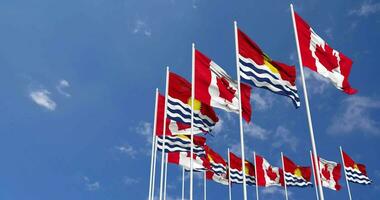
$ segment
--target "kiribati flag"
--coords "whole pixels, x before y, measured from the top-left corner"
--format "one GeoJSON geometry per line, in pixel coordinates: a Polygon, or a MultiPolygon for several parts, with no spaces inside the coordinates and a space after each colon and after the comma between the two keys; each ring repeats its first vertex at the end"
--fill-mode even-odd
{"type": "MultiPolygon", "coordinates": [[[[170,72],[169,77],[169,83],[167,109],[167,115],[170,119],[186,124],[191,125],[191,84],[185,79],[178,75],[174,73],[170,72]]],[[[211,106],[204,104],[197,100],[195,100],[193,104],[194,106],[194,127],[198,128],[204,132],[211,132],[212,129],[219,120],[216,114],[211,106]]]]}
{"type": "MultiPolygon", "coordinates": [[[[191,147],[193,144],[193,153],[197,155],[203,157],[205,156],[205,152],[204,148],[205,142],[206,139],[203,137],[194,135],[194,143],[192,143],[190,137],[186,135],[176,135],[174,136],[165,136],[165,151],[166,153],[173,152],[189,152],[191,151],[191,147]]],[[[157,146],[158,150],[162,151],[163,142],[164,140],[162,136],[157,136],[157,146]]]]}
{"type": "Polygon", "coordinates": [[[291,160],[287,157],[283,156],[284,167],[286,184],[287,186],[291,186],[304,187],[311,185],[310,179],[311,175],[311,168],[309,167],[304,167],[297,165],[291,160]]]}
{"type": "Polygon", "coordinates": [[[209,147],[210,146],[205,145],[204,147],[206,154],[206,158],[209,162],[210,164],[210,168],[208,172],[207,170],[206,178],[222,184],[224,185],[228,185],[227,163],[226,162],[223,158],[222,156],[221,156],[209,147]]]}
{"type": "Polygon", "coordinates": [[[289,66],[285,64],[272,60],[261,50],[259,46],[248,37],[245,33],[238,29],[238,52],[239,60],[240,74],[242,81],[249,83],[256,87],[263,88],[267,89],[277,94],[288,96],[293,102],[297,109],[300,105],[300,101],[295,83],[296,77],[296,70],[294,66],[289,66]]]}
{"type": "MultiPolygon", "coordinates": [[[[191,131],[190,125],[175,121],[167,117],[166,122],[166,131],[165,135],[167,136],[172,135],[189,135],[191,131]]],[[[159,93],[157,105],[156,122],[156,135],[158,136],[162,136],[163,134],[163,126],[165,106],[165,97],[159,93]]],[[[197,134],[204,132],[198,128],[193,127],[193,134],[197,134]]]]}
{"type": "MultiPolygon", "coordinates": [[[[230,176],[229,174],[232,183],[236,183],[241,184],[243,183],[242,161],[242,159],[234,154],[230,152],[230,176]]],[[[245,168],[246,182],[248,185],[252,185],[256,184],[255,171],[254,165],[251,163],[247,161],[245,161],[245,168]]]]}
{"type": "Polygon", "coordinates": [[[368,176],[367,173],[365,165],[358,163],[357,163],[349,156],[343,151],[342,152],[344,163],[344,167],[346,175],[348,181],[355,183],[366,185],[370,184],[372,182],[371,181],[368,176]]]}

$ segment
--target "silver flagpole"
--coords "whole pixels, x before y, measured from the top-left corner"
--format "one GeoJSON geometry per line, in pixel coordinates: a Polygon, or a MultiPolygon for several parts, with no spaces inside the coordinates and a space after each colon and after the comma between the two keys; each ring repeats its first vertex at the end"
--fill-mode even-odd
{"type": "Polygon", "coordinates": [[[149,191],[149,195],[148,199],[152,200],[152,194],[154,190],[153,185],[153,176],[155,175],[153,171],[153,166],[155,161],[154,156],[155,158],[155,150],[156,146],[155,144],[156,126],[156,117],[157,113],[158,95],[158,88],[156,88],[155,101],[154,118],[153,128],[152,139],[152,143],[151,158],[150,175],[149,191]]]}
{"type": "Polygon", "coordinates": [[[194,103],[195,89],[194,85],[195,73],[195,45],[196,44],[192,43],[192,73],[191,92],[191,142],[190,161],[190,200],[193,200],[193,141],[194,137],[193,133],[194,119],[194,103]]]}
{"type": "Polygon", "coordinates": [[[186,168],[182,167],[182,200],[184,200],[184,190],[185,186],[184,188],[185,182],[185,169],[186,168]]]}
{"type": "Polygon", "coordinates": [[[255,178],[256,192],[256,199],[259,200],[258,182],[257,173],[257,167],[256,158],[256,154],[254,150],[254,158],[255,172],[255,178]]]}
{"type": "Polygon", "coordinates": [[[288,199],[287,184],[285,176],[285,169],[283,156],[283,152],[281,152],[282,167],[283,169],[282,168],[283,172],[283,177],[285,193],[286,200],[288,200],[288,199]]]}
{"type": "Polygon", "coordinates": [[[229,193],[229,200],[232,200],[232,194],[231,187],[231,183],[230,168],[230,151],[228,147],[228,179],[229,193]]]}
{"type": "Polygon", "coordinates": [[[169,67],[167,67],[166,72],[166,79],[165,98],[165,108],[164,112],[163,129],[163,138],[161,156],[161,168],[160,185],[160,189],[159,200],[162,200],[163,194],[163,186],[164,174],[165,156],[165,149],[166,131],[166,126],[167,110],[168,89],[169,85],[169,67]]]}
{"type": "Polygon", "coordinates": [[[155,184],[156,168],[157,152],[157,137],[154,137],[155,148],[154,149],[154,156],[153,171],[152,183],[152,187],[151,200],[155,199],[154,198],[155,190],[155,184]]]}
{"type": "Polygon", "coordinates": [[[163,199],[166,200],[167,194],[166,196],[167,182],[167,174],[168,160],[168,156],[166,153],[165,162],[165,170],[164,185],[164,190],[163,199]]]}
{"type": "MultiPolygon", "coordinates": [[[[293,6],[294,5],[290,4],[294,31],[298,54],[299,62],[299,66],[301,74],[301,78],[302,82],[306,108],[308,123],[312,147],[315,163],[318,163],[318,159],[316,146],[313,129],[312,120],[309,105],[309,103],[307,91],[306,84],[304,76],[303,66],[302,61],[300,49],[298,38],[298,36],[295,19],[293,6]]],[[[323,190],[321,184],[318,184],[318,187],[321,200],[324,200],[323,190]]],[[[316,165],[315,169],[317,173],[317,182],[320,183],[321,181],[318,165],[316,165]]]]}
{"type": "Polygon", "coordinates": [[[206,178],[206,169],[204,172],[204,200],[208,199],[207,198],[207,190],[205,189],[207,189],[206,185],[207,187],[206,183],[207,185],[206,178]]]}
{"type": "Polygon", "coordinates": [[[312,153],[310,150],[310,156],[312,167],[313,175],[314,179],[313,177],[314,181],[314,186],[316,194],[316,199],[319,200],[318,189],[317,182],[315,174],[316,174],[314,167],[314,166],[313,162],[314,164],[312,153]]]}
{"type": "Polygon", "coordinates": [[[345,175],[346,183],[348,191],[349,199],[352,200],[352,199],[349,183],[347,177],[347,176],[345,168],[345,163],[342,150],[342,148],[340,145],[340,152],[343,165],[343,170],[345,175]]]}
{"type": "Polygon", "coordinates": [[[238,50],[239,52],[238,41],[237,23],[238,22],[234,21],[235,45],[235,49],[237,76],[238,88],[239,108],[239,118],[240,132],[241,152],[242,161],[243,181],[243,192],[244,200],[247,200],[246,178],[245,173],[245,154],[244,149],[245,151],[244,144],[243,124],[242,118],[241,91],[240,82],[240,78],[239,59],[239,55],[238,50]]]}

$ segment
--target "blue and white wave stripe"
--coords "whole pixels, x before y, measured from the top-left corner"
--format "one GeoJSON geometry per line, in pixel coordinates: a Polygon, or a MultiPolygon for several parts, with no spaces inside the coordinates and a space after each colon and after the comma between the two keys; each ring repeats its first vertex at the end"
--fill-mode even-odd
{"type": "MultiPolygon", "coordinates": [[[[230,178],[232,183],[242,184],[243,182],[243,176],[242,172],[236,169],[230,169],[230,178]]],[[[253,185],[257,182],[256,181],[254,176],[246,175],[246,183],[249,185],[253,185]]]]}
{"type": "Polygon", "coordinates": [[[227,167],[220,163],[216,163],[212,161],[210,161],[211,168],[214,173],[218,175],[226,174],[227,170],[227,167]]]}
{"type": "MultiPolygon", "coordinates": [[[[181,138],[174,136],[165,136],[165,151],[166,153],[171,152],[190,152],[191,150],[191,144],[190,140],[185,140],[181,138]]],[[[205,156],[205,151],[202,146],[194,145],[193,148],[193,153],[201,157],[205,156]]],[[[162,150],[163,142],[163,138],[161,137],[157,137],[157,147],[160,152],[162,150]]]]}
{"type": "Polygon", "coordinates": [[[252,59],[246,58],[240,55],[239,56],[239,60],[240,74],[243,81],[253,85],[260,88],[264,88],[269,90],[277,94],[287,96],[292,99],[293,104],[298,108],[300,105],[300,99],[297,92],[297,88],[295,86],[291,85],[289,81],[283,80],[276,74],[272,73],[263,67],[255,63],[252,59]]]}
{"type": "Polygon", "coordinates": [[[307,181],[303,178],[302,177],[298,177],[288,172],[285,172],[285,178],[287,187],[288,186],[306,187],[308,186],[313,184],[312,183],[307,181]]]}
{"type": "MultiPolygon", "coordinates": [[[[167,114],[169,118],[175,121],[176,121],[187,124],[191,124],[191,106],[188,105],[177,99],[168,96],[168,103],[167,114]]],[[[212,128],[215,126],[216,122],[215,122],[207,116],[202,114],[198,111],[194,111],[194,127],[198,128],[206,132],[211,132],[212,128]]]]}
{"type": "Polygon", "coordinates": [[[371,184],[372,181],[370,180],[368,176],[366,176],[359,171],[359,170],[351,168],[352,167],[345,167],[346,174],[348,182],[349,181],[355,183],[362,184],[366,185],[371,184]]]}

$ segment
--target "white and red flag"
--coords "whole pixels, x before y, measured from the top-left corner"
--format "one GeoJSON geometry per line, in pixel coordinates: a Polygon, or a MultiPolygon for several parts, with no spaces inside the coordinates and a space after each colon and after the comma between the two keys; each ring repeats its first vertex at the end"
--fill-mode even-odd
{"type": "MultiPolygon", "coordinates": [[[[168,162],[171,163],[183,166],[186,170],[190,170],[190,163],[191,161],[190,152],[170,152],[166,155],[168,155],[168,162]]],[[[209,163],[205,157],[201,157],[194,154],[193,155],[193,170],[196,171],[202,171],[206,170],[210,167],[209,163]]]]}
{"type": "Polygon", "coordinates": [[[339,184],[339,180],[341,176],[341,164],[331,161],[326,160],[319,157],[318,160],[319,160],[319,164],[320,174],[321,178],[322,186],[337,191],[341,189],[341,185],[339,184]]]}
{"type": "Polygon", "coordinates": [[[274,167],[264,158],[263,157],[256,154],[256,162],[257,178],[257,182],[258,186],[262,186],[266,187],[271,186],[283,186],[284,184],[283,171],[282,169],[278,167],[274,167]]]}
{"type": "MultiPolygon", "coordinates": [[[[208,105],[225,110],[225,111],[239,113],[239,109],[238,88],[237,81],[233,80],[222,68],[213,61],[196,49],[195,52],[195,98],[208,105]]],[[[251,116],[251,110],[250,99],[251,87],[241,82],[242,102],[242,110],[243,118],[248,122],[250,122],[251,116]]]]}
{"type": "Polygon", "coordinates": [[[370,184],[371,182],[367,174],[366,167],[365,165],[358,163],[357,163],[347,154],[343,151],[342,150],[342,154],[344,162],[344,168],[346,173],[346,177],[348,181],[355,183],[366,185],[370,184]]]}
{"type": "Polygon", "coordinates": [[[314,31],[295,11],[294,13],[295,17],[296,29],[298,36],[299,44],[303,65],[318,73],[329,80],[338,89],[343,91],[348,94],[354,94],[358,91],[351,87],[349,83],[348,78],[350,74],[352,64],[352,60],[344,55],[344,54],[332,48],[318,35],[314,31]]]}

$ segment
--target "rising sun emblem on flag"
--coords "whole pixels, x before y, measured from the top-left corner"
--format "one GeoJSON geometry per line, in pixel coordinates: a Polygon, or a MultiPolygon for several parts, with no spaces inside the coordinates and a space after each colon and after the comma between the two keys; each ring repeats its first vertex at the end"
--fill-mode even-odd
{"type": "Polygon", "coordinates": [[[302,173],[300,169],[298,168],[296,168],[294,172],[294,175],[299,178],[303,177],[302,176],[302,173]]]}
{"type": "MultiPolygon", "coordinates": [[[[201,107],[201,102],[199,100],[195,99],[194,98],[193,109],[196,111],[200,111],[201,107]]],[[[191,98],[190,97],[188,100],[188,106],[189,104],[191,108],[192,102],[191,98]]]]}

